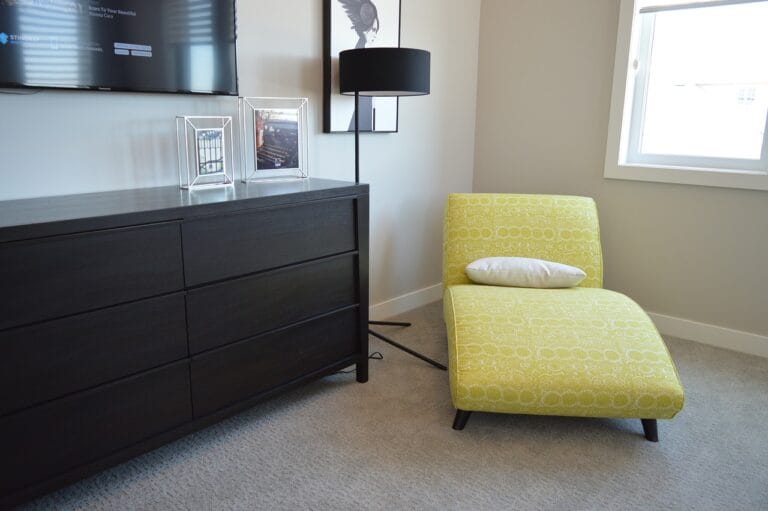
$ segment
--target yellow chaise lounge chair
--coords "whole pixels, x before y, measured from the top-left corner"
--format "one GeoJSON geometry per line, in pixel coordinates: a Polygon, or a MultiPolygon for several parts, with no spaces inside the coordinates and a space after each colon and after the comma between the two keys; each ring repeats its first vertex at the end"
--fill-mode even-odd
{"type": "Polygon", "coordinates": [[[656,419],[671,419],[683,408],[684,394],[677,372],[662,338],[645,312],[628,297],[602,288],[602,255],[596,206],[592,199],[583,197],[500,194],[450,194],[444,224],[444,258],[443,262],[444,316],[448,332],[450,391],[456,412],[453,428],[463,429],[472,411],[524,414],[593,417],[641,418],[646,439],[658,442],[656,419]],[[464,273],[468,263],[491,256],[512,256],[542,259],[579,267],[588,275],[577,287],[562,289],[537,289],[473,284],[464,273]]]}

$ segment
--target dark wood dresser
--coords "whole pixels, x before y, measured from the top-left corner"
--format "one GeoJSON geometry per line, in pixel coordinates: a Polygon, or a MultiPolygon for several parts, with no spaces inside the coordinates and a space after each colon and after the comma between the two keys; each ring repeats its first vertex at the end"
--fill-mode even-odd
{"type": "Polygon", "coordinates": [[[169,187],[0,202],[0,507],[7,508],[126,460],[238,412],[267,397],[355,364],[360,383],[368,379],[368,186],[320,179],[237,185],[233,188],[189,192],[169,187]]]}

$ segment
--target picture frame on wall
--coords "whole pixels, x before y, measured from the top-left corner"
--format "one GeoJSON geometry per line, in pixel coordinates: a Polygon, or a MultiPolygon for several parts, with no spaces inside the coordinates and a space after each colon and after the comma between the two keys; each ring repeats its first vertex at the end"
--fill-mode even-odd
{"type": "Polygon", "coordinates": [[[270,180],[300,179],[308,177],[308,137],[307,132],[308,98],[300,98],[240,97],[239,103],[241,162],[241,177],[243,182],[270,180]]]}
{"type": "MultiPolygon", "coordinates": [[[[324,82],[323,133],[354,133],[354,97],[341,95],[339,91],[339,53],[345,49],[380,47],[400,47],[400,37],[401,0],[323,0],[324,18],[324,82]]],[[[397,97],[366,97],[360,96],[360,132],[377,133],[392,133],[398,131],[398,119],[399,101],[397,97]]]]}

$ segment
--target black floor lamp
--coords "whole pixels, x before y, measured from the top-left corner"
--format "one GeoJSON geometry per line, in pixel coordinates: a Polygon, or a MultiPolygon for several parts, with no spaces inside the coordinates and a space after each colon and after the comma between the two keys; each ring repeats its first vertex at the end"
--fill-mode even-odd
{"type": "MultiPolygon", "coordinates": [[[[359,96],[408,96],[425,95],[430,93],[430,52],[416,49],[380,47],[382,48],[362,48],[343,51],[339,54],[340,94],[355,96],[355,182],[359,184],[359,96]]],[[[369,328],[369,334],[374,336],[442,370],[447,370],[446,366],[415,351],[369,328]]],[[[411,326],[411,322],[369,321],[369,325],[411,326]]]]}

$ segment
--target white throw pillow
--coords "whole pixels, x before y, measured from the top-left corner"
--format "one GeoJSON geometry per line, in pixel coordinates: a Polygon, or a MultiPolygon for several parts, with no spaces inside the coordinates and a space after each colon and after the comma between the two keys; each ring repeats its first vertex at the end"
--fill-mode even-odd
{"type": "Polygon", "coordinates": [[[507,286],[533,288],[564,288],[576,286],[586,277],[586,273],[579,268],[559,263],[544,260],[518,257],[489,257],[476,260],[468,265],[465,270],[468,277],[475,283],[502,286],[507,286]]]}

